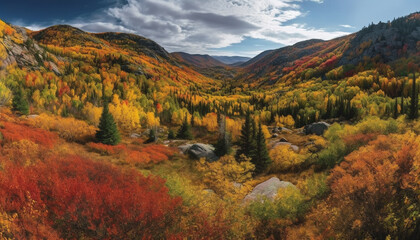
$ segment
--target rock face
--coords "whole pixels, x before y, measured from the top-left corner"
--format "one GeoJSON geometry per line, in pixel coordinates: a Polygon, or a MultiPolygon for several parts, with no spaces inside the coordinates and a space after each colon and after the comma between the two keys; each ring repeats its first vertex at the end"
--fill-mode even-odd
{"type": "Polygon", "coordinates": [[[261,198],[266,198],[270,200],[274,200],[278,193],[279,189],[283,188],[292,187],[296,188],[295,187],[292,183],[283,181],[281,181],[276,177],[274,177],[264,182],[257,185],[243,200],[245,202],[253,201],[257,200],[261,198]]]}
{"type": "Polygon", "coordinates": [[[198,159],[202,158],[206,158],[207,161],[212,162],[218,160],[218,158],[214,152],[215,148],[213,146],[206,144],[198,143],[194,143],[196,144],[188,144],[182,145],[178,147],[184,154],[188,154],[189,155],[193,158],[198,159]]]}
{"type": "Polygon", "coordinates": [[[304,128],[304,132],[306,135],[315,134],[319,136],[323,135],[323,134],[330,126],[330,124],[323,122],[319,122],[317,123],[313,123],[305,126],[304,128]]]}

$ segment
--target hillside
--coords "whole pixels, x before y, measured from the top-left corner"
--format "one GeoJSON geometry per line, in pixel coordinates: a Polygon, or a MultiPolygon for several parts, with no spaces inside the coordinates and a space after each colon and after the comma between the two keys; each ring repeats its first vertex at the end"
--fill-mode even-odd
{"type": "Polygon", "coordinates": [[[185,53],[169,53],[155,41],[137,35],[122,33],[91,33],[66,25],[57,25],[38,31],[32,31],[0,21],[0,239],[134,239],[291,239],[417,239],[420,234],[420,120],[420,14],[416,13],[390,22],[371,25],[353,34],[328,41],[313,39],[275,50],[268,50],[240,65],[230,66],[207,55],[192,55],[185,53]]]}
{"type": "Polygon", "coordinates": [[[208,55],[191,54],[180,52],[174,52],[176,53],[171,53],[173,57],[174,57],[179,61],[187,65],[189,65],[200,68],[222,67],[224,67],[227,65],[223,63],[208,55]]]}
{"type": "Polygon", "coordinates": [[[256,82],[270,85],[279,81],[284,82],[290,77],[303,79],[309,79],[313,77],[328,77],[333,74],[335,79],[353,75],[358,72],[374,68],[380,64],[388,64],[398,67],[398,60],[402,58],[414,58],[418,57],[420,36],[420,25],[419,14],[416,13],[411,15],[397,19],[391,22],[374,24],[366,27],[357,33],[328,41],[312,40],[301,42],[291,46],[265,52],[245,63],[243,72],[237,76],[237,80],[242,80],[248,82],[256,82]]]}

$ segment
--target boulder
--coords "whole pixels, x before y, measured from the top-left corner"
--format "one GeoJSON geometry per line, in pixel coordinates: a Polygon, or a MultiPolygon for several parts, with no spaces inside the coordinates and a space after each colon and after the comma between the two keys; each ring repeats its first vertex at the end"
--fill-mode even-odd
{"type": "Polygon", "coordinates": [[[206,158],[207,161],[212,162],[218,160],[218,158],[214,152],[215,148],[211,145],[199,143],[194,143],[196,144],[188,144],[182,145],[178,147],[182,152],[182,153],[190,155],[193,158],[198,159],[202,158],[206,158]]]}
{"type": "Polygon", "coordinates": [[[305,126],[304,128],[304,132],[306,135],[315,134],[319,136],[323,135],[323,134],[330,126],[330,124],[323,122],[316,122],[318,123],[313,123],[305,126]]]}
{"type": "Polygon", "coordinates": [[[273,147],[273,148],[277,148],[275,147],[282,145],[286,145],[290,147],[294,152],[299,152],[299,147],[288,142],[278,142],[274,144],[273,147]]]}
{"type": "Polygon", "coordinates": [[[32,115],[28,115],[27,118],[30,119],[34,119],[40,116],[38,115],[34,115],[36,114],[32,115]]]}
{"type": "Polygon", "coordinates": [[[281,132],[292,133],[292,130],[288,129],[289,128],[282,127],[281,130],[281,132]]]}
{"type": "Polygon", "coordinates": [[[263,199],[265,198],[269,200],[274,200],[278,193],[279,189],[284,188],[291,187],[296,188],[293,184],[289,182],[281,181],[276,177],[272,177],[272,178],[264,182],[257,185],[243,200],[245,202],[254,201],[259,199],[263,199]]]}
{"type": "Polygon", "coordinates": [[[272,138],[277,138],[279,135],[277,133],[273,133],[275,134],[272,134],[272,138]]]}
{"type": "Polygon", "coordinates": [[[131,135],[130,133],[130,138],[141,138],[141,134],[136,133],[132,133],[131,135]]]}
{"type": "Polygon", "coordinates": [[[280,139],[279,142],[288,142],[288,140],[287,139],[283,137],[283,138],[280,139]]]}

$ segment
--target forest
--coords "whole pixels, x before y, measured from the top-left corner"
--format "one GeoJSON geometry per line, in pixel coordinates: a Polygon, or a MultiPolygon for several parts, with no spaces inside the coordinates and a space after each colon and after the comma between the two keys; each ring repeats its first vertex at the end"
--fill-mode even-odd
{"type": "Polygon", "coordinates": [[[242,66],[206,66],[206,62],[195,66],[168,52],[153,41],[133,34],[113,33],[89,33],[67,25],[57,25],[36,32],[0,21],[0,239],[414,239],[420,238],[420,135],[419,105],[420,79],[420,14],[416,13],[386,23],[372,24],[356,33],[328,41],[313,41],[275,50],[252,63],[242,66]],[[378,47],[389,41],[400,41],[394,45],[378,47]]]}

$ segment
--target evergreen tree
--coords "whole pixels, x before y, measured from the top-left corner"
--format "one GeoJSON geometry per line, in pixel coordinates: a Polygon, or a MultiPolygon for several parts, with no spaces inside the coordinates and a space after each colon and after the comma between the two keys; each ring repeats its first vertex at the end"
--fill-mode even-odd
{"type": "Polygon", "coordinates": [[[157,141],[157,137],[156,132],[153,128],[151,129],[150,129],[149,133],[149,137],[146,141],[145,143],[150,143],[155,142],[157,141]]]}
{"type": "Polygon", "coordinates": [[[266,140],[263,132],[261,123],[259,123],[256,140],[256,146],[255,151],[252,157],[251,161],[255,166],[255,170],[254,174],[259,174],[265,171],[271,163],[271,161],[266,144],[266,140]]]}
{"type": "Polygon", "coordinates": [[[173,130],[171,128],[168,133],[168,139],[172,139],[171,140],[176,138],[176,136],[173,130]]]}
{"type": "Polygon", "coordinates": [[[186,116],[184,121],[182,125],[178,131],[177,136],[177,138],[181,139],[185,139],[192,140],[193,138],[193,137],[190,124],[188,122],[188,117],[186,116]]]}
{"type": "Polygon", "coordinates": [[[120,141],[121,140],[119,130],[118,132],[117,126],[112,115],[109,112],[108,104],[107,101],[104,105],[103,111],[101,116],[99,125],[99,129],[96,133],[96,140],[101,143],[109,145],[117,145],[120,141]]]}
{"type": "Polygon", "coordinates": [[[250,114],[249,110],[246,114],[246,116],[245,121],[242,127],[241,134],[238,145],[239,145],[239,149],[237,151],[236,156],[237,160],[242,154],[248,157],[251,157],[253,150],[254,152],[255,146],[255,142],[253,136],[253,122],[250,115],[250,114]]]}
{"type": "Polygon", "coordinates": [[[25,115],[29,114],[29,105],[27,100],[21,88],[18,88],[15,92],[13,96],[12,102],[12,106],[13,110],[20,113],[25,115]]]}

